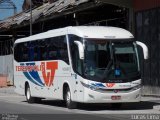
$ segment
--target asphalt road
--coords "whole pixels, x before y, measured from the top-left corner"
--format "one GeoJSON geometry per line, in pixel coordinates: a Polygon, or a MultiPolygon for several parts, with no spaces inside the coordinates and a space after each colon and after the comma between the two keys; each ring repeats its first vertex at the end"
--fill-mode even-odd
{"type": "MultiPolygon", "coordinates": [[[[58,120],[56,119],[65,120],[111,120],[109,119],[115,120],[119,120],[138,119],[134,116],[138,114],[144,115],[142,114],[158,114],[159,119],[157,120],[160,120],[160,110],[158,109],[153,109],[153,106],[159,106],[160,104],[160,98],[153,98],[155,99],[147,98],[143,99],[143,101],[139,103],[134,103],[124,104],[120,109],[116,109],[112,108],[110,104],[83,104],[79,104],[77,109],[70,110],[66,108],[64,103],[62,101],[52,100],[44,100],[39,103],[29,104],[26,101],[24,96],[20,96],[15,94],[10,94],[6,95],[0,95],[0,115],[1,113],[0,120],[10,120],[10,119],[14,120],[49,120],[53,119],[58,120]],[[7,118],[11,118],[9,119],[5,119],[7,118]]],[[[138,118],[140,117],[139,115],[138,118]]]]}

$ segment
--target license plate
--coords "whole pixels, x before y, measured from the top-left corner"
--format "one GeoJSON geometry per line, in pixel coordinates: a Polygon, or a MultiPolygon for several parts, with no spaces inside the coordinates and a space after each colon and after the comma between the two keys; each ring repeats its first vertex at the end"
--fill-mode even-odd
{"type": "Polygon", "coordinates": [[[121,98],[121,96],[111,96],[111,99],[114,100],[120,100],[121,98]]]}

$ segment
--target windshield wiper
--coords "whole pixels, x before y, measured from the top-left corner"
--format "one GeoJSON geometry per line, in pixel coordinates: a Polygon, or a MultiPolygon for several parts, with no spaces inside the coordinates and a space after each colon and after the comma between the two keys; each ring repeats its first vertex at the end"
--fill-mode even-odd
{"type": "Polygon", "coordinates": [[[114,66],[114,60],[113,51],[112,42],[110,40],[110,58],[111,58],[107,66],[106,67],[102,77],[102,81],[103,81],[107,80],[105,79],[108,78],[108,75],[111,70],[112,66],[112,63],[114,66]]]}
{"type": "Polygon", "coordinates": [[[102,81],[106,80],[107,77],[108,79],[108,75],[111,70],[113,62],[113,59],[111,59],[108,64],[107,67],[106,67],[102,77],[102,81]]]}

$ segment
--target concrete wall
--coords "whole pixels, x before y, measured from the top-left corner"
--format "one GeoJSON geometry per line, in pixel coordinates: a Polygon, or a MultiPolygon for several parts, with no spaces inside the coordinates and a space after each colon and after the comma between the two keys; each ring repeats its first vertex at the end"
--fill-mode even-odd
{"type": "Polygon", "coordinates": [[[11,84],[12,86],[13,82],[13,55],[8,55],[4,56],[0,56],[0,75],[3,76],[7,76],[7,83],[11,84]]]}

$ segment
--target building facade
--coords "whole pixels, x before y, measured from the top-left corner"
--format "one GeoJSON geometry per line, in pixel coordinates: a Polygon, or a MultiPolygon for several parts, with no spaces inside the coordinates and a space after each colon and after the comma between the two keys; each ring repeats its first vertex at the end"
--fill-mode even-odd
{"type": "Polygon", "coordinates": [[[143,62],[143,85],[144,86],[143,93],[144,94],[160,95],[160,0],[135,0],[133,1],[135,16],[135,31],[136,39],[143,42],[148,46],[149,50],[149,56],[150,56],[149,60],[143,62]]]}

